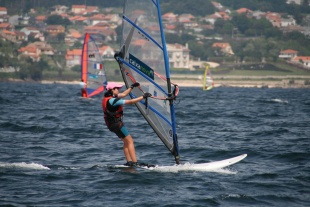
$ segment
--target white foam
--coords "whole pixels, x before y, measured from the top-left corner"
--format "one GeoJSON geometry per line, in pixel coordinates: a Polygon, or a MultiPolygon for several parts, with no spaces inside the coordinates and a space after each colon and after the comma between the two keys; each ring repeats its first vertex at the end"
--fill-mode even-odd
{"type": "Polygon", "coordinates": [[[51,169],[47,167],[40,164],[34,163],[29,163],[22,162],[18,163],[0,163],[0,168],[16,168],[27,169],[44,170],[49,170],[51,169]]]}
{"type": "Polygon", "coordinates": [[[288,103],[288,101],[280,99],[272,99],[272,101],[280,103],[288,103]]]}

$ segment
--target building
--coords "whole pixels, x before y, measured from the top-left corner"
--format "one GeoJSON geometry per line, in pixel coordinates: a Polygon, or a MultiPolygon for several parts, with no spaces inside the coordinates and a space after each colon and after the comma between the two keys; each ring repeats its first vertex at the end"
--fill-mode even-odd
{"type": "Polygon", "coordinates": [[[222,54],[230,56],[235,54],[234,53],[232,49],[230,44],[225,42],[215,42],[217,43],[213,43],[212,48],[216,48],[214,49],[218,48],[222,54]]]}
{"type": "Polygon", "coordinates": [[[15,27],[9,23],[0,23],[0,31],[3,30],[15,31],[14,30],[15,27]]]}
{"type": "Polygon", "coordinates": [[[103,46],[98,48],[99,50],[99,52],[102,58],[105,59],[113,59],[114,57],[114,53],[115,53],[112,47],[108,46],[103,46]]]}
{"type": "Polygon", "coordinates": [[[72,7],[71,11],[76,14],[84,14],[82,13],[86,12],[86,5],[72,5],[72,7]]]}
{"type": "Polygon", "coordinates": [[[7,15],[7,8],[5,7],[0,7],[0,15],[7,15]]]}
{"type": "Polygon", "coordinates": [[[28,45],[28,46],[20,48],[18,51],[23,55],[30,57],[33,61],[40,61],[40,58],[41,52],[39,48],[33,45],[28,45]]]}
{"type": "Polygon", "coordinates": [[[30,17],[30,16],[26,14],[27,15],[22,15],[18,17],[18,24],[21,25],[29,25],[30,17]]]}
{"type": "Polygon", "coordinates": [[[77,5],[72,5],[72,10],[71,8],[72,13],[81,15],[85,15],[93,13],[99,13],[99,7],[95,6],[78,5],[77,5]]]}
{"type": "Polygon", "coordinates": [[[302,4],[304,0],[287,0],[287,2],[285,3],[290,4],[294,4],[301,5],[302,4]]]}
{"type": "Polygon", "coordinates": [[[51,35],[56,35],[62,33],[66,32],[65,31],[65,27],[61,25],[51,25],[47,26],[45,30],[51,35]]]}
{"type": "Polygon", "coordinates": [[[17,43],[20,41],[25,40],[22,38],[25,38],[25,33],[19,32],[17,33],[13,31],[7,30],[1,30],[0,32],[0,36],[12,42],[17,43]]]}
{"type": "Polygon", "coordinates": [[[67,52],[65,58],[66,62],[66,66],[70,68],[76,65],[80,65],[81,63],[81,59],[82,49],[75,49],[71,50],[67,50],[67,52]]]}
{"type": "Polygon", "coordinates": [[[170,67],[175,68],[183,68],[190,69],[189,60],[190,62],[190,57],[189,53],[190,51],[187,44],[184,46],[180,44],[167,44],[167,47],[169,58],[170,67]]]}
{"type": "Polygon", "coordinates": [[[51,14],[63,14],[67,12],[69,8],[63,5],[54,5],[56,6],[52,7],[52,11],[51,14]]]}
{"type": "MultiPolygon", "coordinates": [[[[81,61],[82,49],[75,49],[71,50],[67,50],[66,57],[65,55],[66,65],[69,69],[70,68],[74,66],[82,64],[81,63],[81,61]]],[[[99,52],[102,57],[102,59],[109,59],[114,58],[114,50],[109,46],[103,46],[98,48],[99,52]]]]}
{"type": "Polygon", "coordinates": [[[299,51],[288,49],[286,50],[284,50],[280,51],[279,58],[286,59],[291,59],[297,56],[298,52],[299,51]]]}
{"type": "Polygon", "coordinates": [[[310,68],[310,56],[298,56],[294,57],[292,60],[291,58],[291,62],[296,64],[300,64],[307,68],[310,68]]]}
{"type": "Polygon", "coordinates": [[[28,45],[29,46],[33,46],[37,47],[40,51],[41,54],[44,54],[48,56],[53,56],[55,53],[55,51],[50,44],[48,44],[45,42],[34,42],[28,45]]]}
{"type": "Polygon", "coordinates": [[[45,20],[46,22],[47,17],[43,15],[40,15],[36,17],[35,20],[36,24],[44,24],[45,20]]]}
{"type": "Polygon", "coordinates": [[[77,42],[83,38],[82,35],[83,34],[80,34],[77,30],[73,29],[68,29],[70,30],[66,33],[65,38],[65,44],[71,46],[73,46],[75,42],[77,42]]]}
{"type": "Polygon", "coordinates": [[[221,11],[225,8],[219,3],[214,1],[211,2],[215,8],[221,11]]]}

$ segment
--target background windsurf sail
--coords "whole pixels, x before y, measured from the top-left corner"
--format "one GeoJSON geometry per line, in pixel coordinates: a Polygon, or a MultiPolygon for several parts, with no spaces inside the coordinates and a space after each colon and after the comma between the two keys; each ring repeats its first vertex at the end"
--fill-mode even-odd
{"type": "Polygon", "coordinates": [[[210,90],[214,87],[214,83],[213,79],[211,75],[211,72],[209,68],[209,65],[206,65],[205,72],[204,71],[203,86],[203,90],[210,90]]]}
{"type": "Polygon", "coordinates": [[[169,62],[165,39],[163,29],[159,1],[157,0],[125,0],[124,5],[121,50],[117,57],[125,84],[128,88],[133,82],[140,82],[140,87],[133,89],[130,95],[133,98],[140,96],[145,92],[150,92],[153,96],[146,101],[142,101],[136,104],[139,110],[149,124],[154,130],[160,139],[174,156],[177,164],[179,163],[179,150],[177,138],[174,106],[173,104],[178,92],[178,86],[170,82],[170,73],[169,62]]]}
{"type": "Polygon", "coordinates": [[[82,50],[81,63],[81,81],[85,83],[85,87],[81,90],[85,92],[85,97],[89,98],[102,92],[103,92],[107,82],[106,74],[101,55],[97,46],[94,39],[92,38],[90,34],[86,33],[85,36],[82,50]]]}

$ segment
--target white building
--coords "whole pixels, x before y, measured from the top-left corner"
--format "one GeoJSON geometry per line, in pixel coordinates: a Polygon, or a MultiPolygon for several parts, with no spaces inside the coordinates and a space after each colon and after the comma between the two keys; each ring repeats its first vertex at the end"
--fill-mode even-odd
{"type": "Polygon", "coordinates": [[[190,61],[189,59],[190,55],[189,54],[190,50],[188,48],[188,44],[187,44],[184,46],[180,44],[167,44],[167,47],[169,58],[170,67],[175,68],[185,68],[189,69],[190,68],[189,61],[190,61]]]}
{"type": "Polygon", "coordinates": [[[303,0],[287,0],[287,2],[285,3],[290,4],[294,4],[301,5],[303,2],[303,0]]]}

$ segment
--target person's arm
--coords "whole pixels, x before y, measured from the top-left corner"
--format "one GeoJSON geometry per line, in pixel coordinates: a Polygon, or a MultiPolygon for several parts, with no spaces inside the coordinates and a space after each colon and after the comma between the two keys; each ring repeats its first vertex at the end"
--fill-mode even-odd
{"type": "Polygon", "coordinates": [[[123,92],[118,94],[118,98],[123,98],[127,96],[131,91],[134,87],[137,87],[141,85],[137,82],[134,83],[130,86],[132,87],[130,87],[123,92]]]}
{"type": "Polygon", "coordinates": [[[124,98],[125,97],[131,92],[132,88],[131,87],[127,89],[121,93],[120,93],[116,96],[119,98],[124,98]]]}
{"type": "Polygon", "coordinates": [[[141,97],[133,98],[135,99],[125,100],[125,105],[132,104],[134,104],[144,99],[143,96],[139,96],[141,97]]]}
{"type": "Polygon", "coordinates": [[[124,101],[125,105],[130,104],[134,104],[142,100],[152,96],[150,93],[144,93],[143,95],[133,99],[127,100],[124,101]]]}

